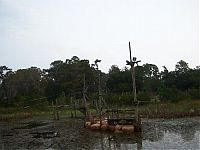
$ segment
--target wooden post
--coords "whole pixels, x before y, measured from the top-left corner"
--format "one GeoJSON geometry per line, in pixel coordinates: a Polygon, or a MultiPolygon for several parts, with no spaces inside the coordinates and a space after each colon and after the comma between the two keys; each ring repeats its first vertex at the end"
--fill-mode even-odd
{"type": "Polygon", "coordinates": [[[73,105],[72,97],[70,97],[70,101],[71,111],[71,118],[75,117],[73,115],[73,108],[74,110],[73,105]]]}
{"type": "Polygon", "coordinates": [[[137,102],[136,87],[135,78],[135,71],[134,67],[131,68],[132,72],[132,75],[133,87],[134,101],[135,102],[137,102]]]}
{"type": "Polygon", "coordinates": [[[135,60],[132,60],[131,51],[131,46],[129,41],[129,45],[130,59],[130,63],[131,69],[132,79],[132,83],[134,98],[134,102],[136,102],[137,101],[136,90],[135,76],[135,69],[134,68],[135,60]]]}
{"type": "Polygon", "coordinates": [[[158,105],[157,100],[155,100],[156,106],[156,118],[158,115],[158,105]]]}
{"type": "Polygon", "coordinates": [[[98,103],[99,107],[98,105],[99,109],[98,107],[99,110],[99,114],[100,124],[101,127],[102,121],[102,102],[101,87],[101,72],[98,68],[98,64],[96,64],[102,61],[97,59],[95,60],[95,64],[97,68],[96,68],[98,72],[99,83],[98,88],[98,92],[99,96],[98,103]]]}
{"type": "Polygon", "coordinates": [[[57,98],[56,100],[56,120],[59,120],[59,114],[58,109],[57,98]]]}
{"type": "Polygon", "coordinates": [[[56,120],[55,113],[55,109],[53,101],[52,100],[52,104],[53,114],[53,119],[56,120]]]}
{"type": "Polygon", "coordinates": [[[102,99],[101,94],[101,72],[99,69],[99,88],[98,86],[99,92],[99,103],[100,117],[100,128],[102,124],[102,101],[101,97],[102,99]]]}
{"type": "Polygon", "coordinates": [[[137,102],[136,111],[136,119],[138,125],[139,123],[139,114],[138,110],[139,102],[137,102]]]}
{"type": "Polygon", "coordinates": [[[86,122],[88,118],[90,121],[90,113],[88,107],[87,100],[86,96],[87,98],[86,92],[87,92],[85,80],[85,75],[84,73],[83,79],[84,83],[83,88],[83,96],[85,111],[85,120],[86,122]]]}
{"type": "Polygon", "coordinates": [[[135,74],[135,64],[139,65],[137,64],[142,61],[138,60],[140,61],[136,61],[136,57],[133,57],[132,59],[131,53],[131,49],[130,40],[129,43],[129,49],[130,57],[130,61],[126,61],[128,66],[129,64],[131,67],[132,81],[133,88],[134,102],[137,102],[136,111],[136,119],[138,123],[139,121],[138,107],[139,103],[137,99],[136,91],[136,87],[135,74]]]}
{"type": "Polygon", "coordinates": [[[83,97],[85,110],[85,120],[86,122],[87,114],[87,103],[85,94],[86,94],[85,80],[85,74],[84,72],[83,79],[83,83],[84,81],[83,88],[83,97]]]}
{"type": "Polygon", "coordinates": [[[142,148],[142,143],[143,137],[142,139],[142,134],[143,133],[139,132],[137,134],[137,150],[141,150],[142,148]]]}
{"type": "Polygon", "coordinates": [[[96,111],[98,115],[100,111],[99,112],[98,100],[97,98],[95,101],[96,111]]]}
{"type": "Polygon", "coordinates": [[[77,108],[77,104],[75,99],[74,101],[74,115],[76,119],[77,115],[76,110],[77,108]]]}

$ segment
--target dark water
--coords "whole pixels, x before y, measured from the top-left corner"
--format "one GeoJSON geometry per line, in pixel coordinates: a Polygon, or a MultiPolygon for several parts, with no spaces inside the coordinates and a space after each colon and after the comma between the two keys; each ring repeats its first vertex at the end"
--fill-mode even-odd
{"type": "Polygon", "coordinates": [[[116,150],[143,149],[187,149],[200,149],[200,117],[193,117],[195,118],[173,119],[175,120],[170,119],[166,120],[158,119],[143,119],[142,124],[143,133],[138,133],[131,135],[116,134],[107,132],[93,131],[83,128],[83,120],[79,119],[65,119],[63,118],[59,121],[54,121],[50,119],[46,118],[37,118],[18,121],[9,122],[0,122],[0,149],[67,149],[71,150],[92,149],[98,149],[107,150],[112,149],[116,150]]]}

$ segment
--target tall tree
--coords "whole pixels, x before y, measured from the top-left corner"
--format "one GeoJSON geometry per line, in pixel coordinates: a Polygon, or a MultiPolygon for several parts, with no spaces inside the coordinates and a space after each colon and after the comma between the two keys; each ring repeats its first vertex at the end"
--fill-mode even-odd
{"type": "Polygon", "coordinates": [[[6,82],[7,78],[11,75],[9,74],[12,74],[12,69],[11,69],[6,66],[0,66],[0,99],[6,99],[8,102],[8,90],[6,86],[6,82]]]}
{"type": "MultiPolygon", "coordinates": [[[[72,95],[80,97],[82,97],[83,79],[84,74],[85,74],[86,80],[86,85],[92,85],[95,80],[95,76],[94,74],[96,73],[95,69],[91,67],[88,60],[81,60],[76,56],[74,56],[70,59],[66,59],[66,62],[63,62],[59,60],[52,63],[50,69],[47,70],[46,69],[48,78],[51,80],[51,88],[53,83],[57,89],[59,89],[56,94],[63,92],[65,92],[66,95],[72,95]]],[[[94,88],[90,88],[91,91],[94,88]]]]}
{"type": "Polygon", "coordinates": [[[175,66],[175,71],[177,71],[179,73],[184,73],[189,70],[188,62],[187,64],[185,61],[181,60],[178,62],[177,63],[175,66]]]}
{"type": "Polygon", "coordinates": [[[15,72],[8,77],[5,81],[6,83],[6,87],[8,90],[8,96],[11,100],[22,97],[23,96],[34,97],[32,98],[39,96],[43,94],[43,87],[41,87],[42,76],[42,72],[39,68],[33,67],[26,69],[20,69],[15,72]]]}
{"type": "Polygon", "coordinates": [[[143,89],[144,91],[155,92],[157,91],[159,86],[160,86],[159,74],[159,70],[157,66],[153,64],[145,64],[143,65],[144,75],[144,82],[143,89]]]}

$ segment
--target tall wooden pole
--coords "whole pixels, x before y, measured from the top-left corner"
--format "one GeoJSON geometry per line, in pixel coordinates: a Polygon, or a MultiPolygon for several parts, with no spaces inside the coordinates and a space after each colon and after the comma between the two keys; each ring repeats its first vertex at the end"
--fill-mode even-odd
{"type": "Polygon", "coordinates": [[[131,71],[132,77],[132,82],[133,92],[134,98],[134,102],[137,102],[136,89],[135,75],[135,71],[134,66],[135,63],[133,59],[132,61],[131,50],[131,46],[129,41],[129,46],[130,60],[131,71]]]}
{"type": "Polygon", "coordinates": [[[87,90],[86,87],[85,79],[85,75],[84,73],[83,79],[84,83],[83,88],[83,97],[84,101],[85,113],[85,120],[88,118],[90,118],[89,114],[89,110],[87,104],[86,91],[87,90]]]}
{"type": "Polygon", "coordinates": [[[130,57],[130,61],[126,61],[128,66],[129,64],[131,67],[132,82],[133,89],[134,101],[135,102],[137,102],[136,118],[137,122],[139,122],[139,118],[138,109],[139,101],[137,99],[136,92],[136,88],[135,73],[135,64],[139,64],[137,63],[141,61],[136,61],[136,57],[133,57],[132,59],[131,52],[131,46],[129,41],[129,49],[130,57]]]}
{"type": "Polygon", "coordinates": [[[132,74],[133,86],[134,100],[134,102],[137,102],[136,87],[135,76],[135,70],[133,66],[132,70],[132,74]]]}
{"type": "Polygon", "coordinates": [[[101,72],[99,69],[99,89],[98,87],[99,91],[99,101],[100,115],[100,127],[102,124],[102,102],[101,89],[101,72]]]}
{"type": "Polygon", "coordinates": [[[56,99],[56,120],[59,120],[59,116],[58,107],[57,97],[56,99]]]}
{"type": "Polygon", "coordinates": [[[73,112],[73,108],[74,110],[73,104],[72,97],[70,97],[70,101],[71,113],[71,118],[73,118],[74,117],[73,112]]]}
{"type": "Polygon", "coordinates": [[[101,82],[100,78],[101,74],[100,76],[100,72],[99,70],[98,77],[99,79],[98,88],[99,102],[99,107],[101,112],[101,106],[102,108],[101,103],[101,85],[100,87],[101,82]]]}
{"type": "Polygon", "coordinates": [[[129,43],[129,50],[130,58],[130,62],[132,62],[131,49],[130,40],[129,43]]]}
{"type": "Polygon", "coordinates": [[[99,103],[98,102],[99,107],[99,111],[100,125],[101,127],[102,121],[102,102],[101,87],[101,70],[98,69],[98,63],[102,61],[97,59],[95,60],[95,64],[97,68],[96,68],[98,72],[98,76],[99,80],[98,89],[99,98],[98,101],[99,103]]]}

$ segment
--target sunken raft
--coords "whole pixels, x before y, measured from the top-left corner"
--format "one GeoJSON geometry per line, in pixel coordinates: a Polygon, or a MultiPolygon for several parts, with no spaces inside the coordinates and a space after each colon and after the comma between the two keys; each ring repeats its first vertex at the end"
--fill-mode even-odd
{"type": "Polygon", "coordinates": [[[96,130],[111,131],[115,133],[123,133],[130,134],[136,132],[140,132],[141,130],[141,121],[140,117],[136,111],[132,109],[125,110],[119,109],[110,109],[108,110],[107,110],[101,115],[93,117],[85,121],[85,127],[94,130],[96,130]]]}

